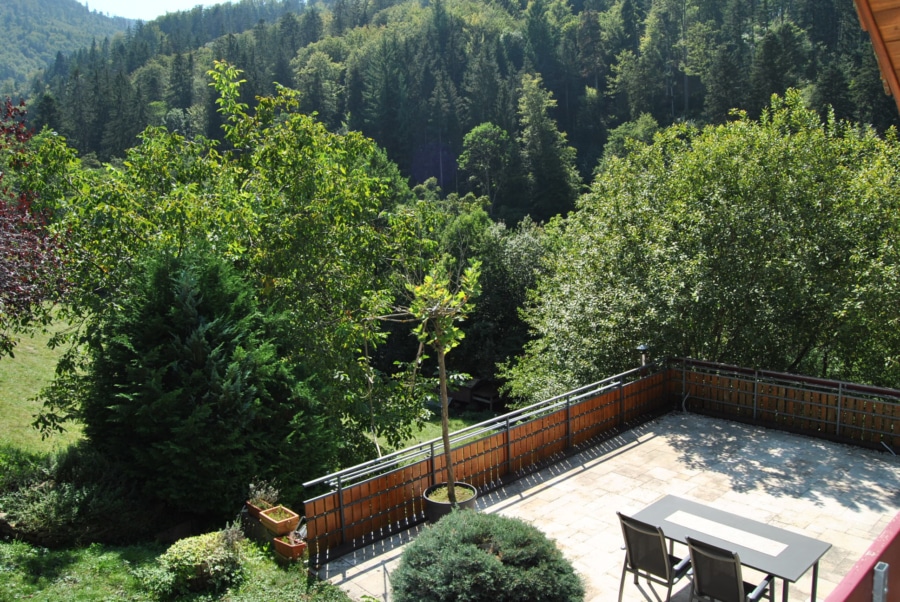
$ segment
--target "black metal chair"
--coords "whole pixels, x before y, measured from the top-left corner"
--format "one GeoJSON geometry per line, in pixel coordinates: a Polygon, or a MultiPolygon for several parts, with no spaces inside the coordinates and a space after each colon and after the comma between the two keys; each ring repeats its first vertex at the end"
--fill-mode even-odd
{"type": "Polygon", "coordinates": [[[774,576],[768,575],[757,585],[743,581],[741,562],[737,553],[688,537],[687,539],[693,571],[693,578],[690,602],[757,602],[764,596],[769,600],[774,602],[774,576]]]}
{"type": "Polygon", "coordinates": [[[631,572],[634,576],[634,583],[638,585],[638,578],[642,577],[649,582],[667,586],[666,602],[670,601],[673,585],[689,572],[690,566],[690,558],[676,558],[666,547],[666,541],[662,529],[627,516],[618,513],[625,542],[626,558],[623,567],[618,600],[621,602],[624,590],[626,574],[631,572]]]}

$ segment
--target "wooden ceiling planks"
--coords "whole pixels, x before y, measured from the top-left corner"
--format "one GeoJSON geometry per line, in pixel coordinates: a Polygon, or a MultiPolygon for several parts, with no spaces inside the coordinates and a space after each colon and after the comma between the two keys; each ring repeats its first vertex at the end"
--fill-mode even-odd
{"type": "Polygon", "coordinates": [[[868,32],[878,61],[882,77],[885,84],[886,92],[893,96],[900,111],[900,0],[854,0],[862,29],[868,32]]]}

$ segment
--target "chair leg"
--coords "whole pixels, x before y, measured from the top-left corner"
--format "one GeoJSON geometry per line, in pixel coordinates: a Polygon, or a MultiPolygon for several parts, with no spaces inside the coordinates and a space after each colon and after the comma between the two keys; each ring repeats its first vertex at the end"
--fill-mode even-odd
{"type": "Polygon", "coordinates": [[[622,602],[625,581],[627,566],[627,560],[623,567],[622,574],[620,582],[620,587],[619,591],[618,602],[622,602]]]}

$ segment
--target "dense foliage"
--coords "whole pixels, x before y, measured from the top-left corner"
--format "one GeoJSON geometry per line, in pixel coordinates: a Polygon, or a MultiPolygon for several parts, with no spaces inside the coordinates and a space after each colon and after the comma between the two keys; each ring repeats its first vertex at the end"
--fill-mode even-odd
{"type": "Polygon", "coordinates": [[[524,600],[539,602],[572,602],[584,599],[584,588],[574,570],[553,542],[535,527],[519,519],[462,510],[455,511],[424,531],[404,550],[398,566],[391,574],[392,599],[398,602],[417,602],[424,600],[439,602],[467,601],[476,602],[502,602],[524,600]]]}
{"type": "Polygon", "coordinates": [[[603,0],[589,1],[537,0],[488,4],[474,0],[437,0],[424,6],[418,2],[342,0],[315,6],[284,2],[247,2],[167,16],[59,59],[31,84],[34,124],[47,125],[64,135],[79,152],[105,161],[122,155],[145,125],[163,125],[190,138],[199,134],[224,141],[217,91],[207,86],[205,74],[215,60],[226,60],[245,71],[240,100],[253,107],[256,96],[275,95],[277,83],[300,90],[299,107],[334,131],[355,130],[373,138],[406,175],[420,183],[434,176],[445,191],[482,193],[491,199],[491,216],[513,222],[528,214],[539,222],[572,209],[582,179],[587,181],[609,142],[638,122],[666,127],[676,122],[722,123],[734,107],[758,117],[773,95],[797,87],[816,111],[832,105],[837,117],[874,125],[880,131],[899,122],[893,102],[883,94],[878,68],[866,33],[862,31],[851,0],[798,0],[791,2],[723,2],[719,0],[603,0]],[[493,165],[477,157],[493,147],[498,153],[493,165]]]}
{"type": "Polygon", "coordinates": [[[278,321],[259,313],[253,290],[224,262],[203,254],[188,252],[178,257],[148,257],[146,272],[137,275],[118,302],[117,312],[107,316],[88,339],[92,365],[84,380],[81,415],[89,445],[121,465],[121,470],[140,483],[147,500],[164,502],[171,509],[227,516],[242,503],[249,480],[289,461],[289,469],[279,469],[280,478],[295,491],[307,476],[335,463],[333,438],[325,429],[321,412],[311,391],[301,383],[283,361],[275,339],[278,321]]]}
{"type": "Polygon", "coordinates": [[[192,141],[158,128],[148,130],[119,169],[70,173],[73,186],[57,200],[58,227],[73,240],[67,257],[76,285],[64,311],[78,331],[53,385],[45,392],[46,407],[38,422],[48,433],[71,419],[83,420],[91,444],[124,462],[146,486],[150,497],[175,508],[222,511],[235,507],[251,476],[280,477],[285,500],[295,504],[301,494],[299,484],[332,468],[370,457],[373,445],[364,432],[404,434],[425,413],[419,399],[410,397],[392,375],[371,370],[363,349],[377,349],[386,337],[363,320],[374,291],[390,289],[391,260],[401,262],[416,245],[399,243],[384,213],[409,193],[377,147],[357,134],[335,135],[294,109],[295,99],[289,91],[265,100],[252,117],[238,100],[237,73],[223,65],[214,73],[233,150],[220,155],[205,139],[192,141]],[[343,435],[319,440],[322,425],[343,435]]]}
{"type": "Polygon", "coordinates": [[[555,247],[547,262],[548,275],[539,280],[524,316],[539,337],[528,345],[525,356],[506,371],[516,394],[537,400],[607,376],[634,364],[634,346],[646,342],[657,357],[678,356],[890,386],[900,383],[900,342],[897,338],[898,257],[895,242],[899,233],[898,141],[893,135],[881,140],[872,130],[822,118],[804,107],[798,93],[777,99],[757,122],[744,115],[731,124],[705,127],[674,126],[658,134],[652,145],[634,144],[628,157],[606,161],[574,214],[558,223],[551,234],[555,247]]]}
{"type": "MultiPolygon", "coordinates": [[[[32,150],[39,144],[25,126],[25,105],[14,105],[8,98],[0,107],[0,357],[12,353],[16,343],[15,333],[37,323],[48,323],[53,302],[63,298],[67,288],[60,252],[61,236],[54,236],[47,228],[48,213],[41,208],[40,191],[44,186],[35,186],[34,177],[41,172],[40,155],[32,150]]],[[[48,170],[47,181],[52,180],[52,170],[48,170]]]]}

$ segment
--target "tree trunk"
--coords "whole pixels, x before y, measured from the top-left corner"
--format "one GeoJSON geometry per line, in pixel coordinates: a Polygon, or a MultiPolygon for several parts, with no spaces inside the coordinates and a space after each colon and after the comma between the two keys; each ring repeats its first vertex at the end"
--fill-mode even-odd
{"type": "Polygon", "coordinates": [[[439,374],[441,409],[442,438],[444,450],[447,475],[448,497],[450,503],[455,505],[457,502],[455,492],[455,473],[452,461],[452,455],[450,446],[449,431],[449,402],[447,384],[447,378],[445,362],[445,353],[442,347],[438,347],[437,352],[437,356],[439,368],[439,374]]]}

